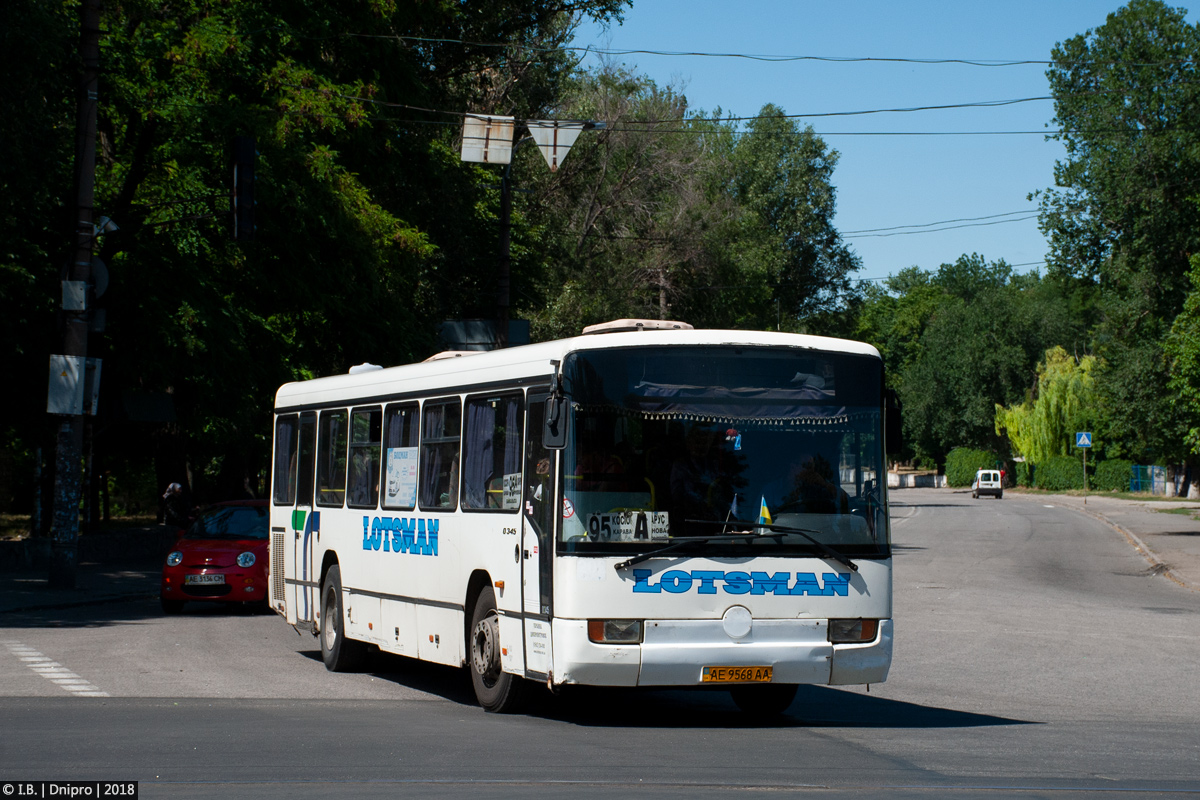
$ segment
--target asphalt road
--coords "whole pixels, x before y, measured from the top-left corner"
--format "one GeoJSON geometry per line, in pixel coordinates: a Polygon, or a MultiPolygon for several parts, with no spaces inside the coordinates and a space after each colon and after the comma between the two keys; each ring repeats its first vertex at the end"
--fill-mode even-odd
{"type": "Polygon", "coordinates": [[[1087,516],[1012,492],[999,501],[939,490],[906,490],[892,493],[896,569],[896,647],[890,680],[866,690],[803,686],[787,717],[769,726],[751,722],[721,693],[584,690],[540,697],[527,716],[492,716],[475,707],[465,673],[393,657],[376,657],[367,673],[340,676],[325,672],[312,636],[298,634],[275,616],[195,606],[180,617],[164,617],[150,600],[0,616],[0,780],[138,779],[143,797],[530,797],[643,795],[657,797],[806,794],[966,797],[1081,797],[1112,790],[1127,796],[1200,796],[1200,595],[1154,575],[1119,533],[1087,516]]]}

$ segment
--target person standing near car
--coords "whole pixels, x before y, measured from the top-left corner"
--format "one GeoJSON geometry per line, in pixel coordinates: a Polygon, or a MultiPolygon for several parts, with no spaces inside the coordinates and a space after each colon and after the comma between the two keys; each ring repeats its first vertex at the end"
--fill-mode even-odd
{"type": "Polygon", "coordinates": [[[164,512],[163,521],[166,526],[182,529],[187,529],[189,522],[188,506],[184,496],[182,484],[173,481],[167,488],[163,495],[164,505],[164,512]]]}

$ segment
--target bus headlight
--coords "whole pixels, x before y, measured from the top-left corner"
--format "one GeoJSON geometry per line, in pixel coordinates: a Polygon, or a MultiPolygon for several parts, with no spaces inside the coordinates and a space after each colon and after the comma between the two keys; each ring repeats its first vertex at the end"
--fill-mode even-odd
{"type": "Polygon", "coordinates": [[[169,553],[166,559],[166,564],[169,566],[176,566],[181,563],[183,555],[181,551],[174,551],[169,553]]]}
{"type": "Polygon", "coordinates": [[[588,632],[589,640],[594,643],[602,643],[623,644],[640,643],[642,638],[642,620],[615,619],[613,620],[588,620],[588,632]]]}
{"type": "Polygon", "coordinates": [[[828,638],[831,643],[861,643],[873,641],[876,636],[878,625],[878,620],[872,619],[830,619],[828,627],[828,638]]]}
{"type": "Polygon", "coordinates": [[[237,557],[236,562],[239,567],[247,568],[253,566],[256,560],[255,553],[247,551],[242,553],[237,557]]]}

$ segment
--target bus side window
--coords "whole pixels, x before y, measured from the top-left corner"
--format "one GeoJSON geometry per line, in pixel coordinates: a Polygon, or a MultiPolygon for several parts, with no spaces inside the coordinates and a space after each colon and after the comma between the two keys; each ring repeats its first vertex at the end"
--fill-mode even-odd
{"type": "Polygon", "coordinates": [[[458,469],[461,428],[461,401],[457,398],[450,400],[427,402],[423,406],[419,472],[420,508],[430,510],[456,510],[458,503],[458,469]]]}
{"type": "Polygon", "coordinates": [[[392,404],[387,407],[385,413],[384,453],[382,503],[385,509],[412,510],[417,504],[418,405],[414,404],[392,404]]]}
{"type": "Polygon", "coordinates": [[[347,505],[356,508],[374,508],[378,506],[382,411],[380,407],[353,410],[351,415],[347,505]]]}
{"type": "Polygon", "coordinates": [[[505,396],[469,398],[466,407],[466,421],[463,452],[462,479],[463,486],[462,501],[464,510],[498,510],[516,513],[519,509],[521,498],[521,449],[523,426],[523,397],[519,394],[505,396]]]}
{"type": "Polygon", "coordinates": [[[344,410],[322,412],[319,419],[317,458],[317,505],[339,507],[343,506],[347,472],[347,443],[348,437],[347,414],[344,410]]]}
{"type": "Polygon", "coordinates": [[[276,505],[292,506],[295,502],[298,441],[298,417],[293,415],[279,417],[276,421],[273,478],[273,500],[276,505]]]}

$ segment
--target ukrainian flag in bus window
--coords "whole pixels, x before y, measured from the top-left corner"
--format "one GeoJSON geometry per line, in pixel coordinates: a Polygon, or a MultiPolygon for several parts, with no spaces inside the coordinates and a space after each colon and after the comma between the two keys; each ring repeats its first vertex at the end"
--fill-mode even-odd
{"type": "Polygon", "coordinates": [[[765,500],[765,496],[762,496],[760,502],[760,511],[756,524],[764,524],[768,525],[772,524],[772,518],[766,503],[765,500]]]}

